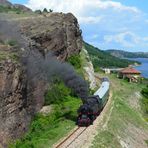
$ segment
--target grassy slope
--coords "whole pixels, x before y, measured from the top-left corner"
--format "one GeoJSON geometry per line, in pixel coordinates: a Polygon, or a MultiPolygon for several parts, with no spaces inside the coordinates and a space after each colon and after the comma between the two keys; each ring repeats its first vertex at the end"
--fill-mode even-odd
{"type": "MultiPolygon", "coordinates": [[[[131,84],[122,80],[117,79],[114,75],[107,75],[110,79],[112,84],[112,88],[111,89],[113,93],[112,102],[113,102],[111,107],[105,117],[104,122],[106,125],[104,128],[98,129],[98,135],[96,136],[92,147],[95,148],[116,148],[121,147],[121,143],[119,141],[119,137],[121,137],[121,139],[125,139],[129,136],[132,139],[136,138],[131,134],[131,132],[135,132],[136,134],[136,131],[131,131],[127,132],[130,125],[137,128],[137,130],[141,129],[144,130],[148,130],[148,127],[145,120],[142,118],[142,114],[140,109],[132,106],[130,103],[130,99],[134,99],[131,101],[137,101],[137,98],[133,98],[135,93],[142,91],[140,90],[144,87],[141,83],[141,85],[137,84],[131,84]]],[[[104,74],[101,75],[104,76],[104,74]]],[[[139,139],[134,139],[137,140],[139,139]]]]}
{"type": "Polygon", "coordinates": [[[123,59],[118,59],[120,58],[115,57],[104,51],[94,47],[92,45],[88,45],[90,44],[84,42],[85,49],[87,50],[89,54],[95,69],[99,67],[126,67],[130,64],[134,64],[135,62],[136,61],[131,61],[123,59]]]}
{"type": "Polygon", "coordinates": [[[52,145],[58,141],[58,140],[64,136],[71,130],[75,127],[75,123],[77,115],[77,109],[81,103],[80,99],[74,98],[69,96],[69,97],[60,104],[56,104],[52,106],[54,106],[53,112],[46,115],[37,114],[35,118],[33,120],[30,126],[29,132],[22,138],[21,139],[16,141],[16,142],[9,145],[10,148],[43,148],[52,147],[52,145]]]}

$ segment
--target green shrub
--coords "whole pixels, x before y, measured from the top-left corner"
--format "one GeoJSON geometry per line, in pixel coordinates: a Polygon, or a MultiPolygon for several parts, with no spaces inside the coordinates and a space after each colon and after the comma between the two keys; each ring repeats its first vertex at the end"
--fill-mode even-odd
{"type": "Polygon", "coordinates": [[[145,88],[141,91],[142,95],[148,99],[148,85],[147,88],[145,88]]]}
{"type": "Polygon", "coordinates": [[[54,11],[51,9],[49,9],[50,14],[52,12],[54,11]]]}
{"type": "Polygon", "coordinates": [[[48,13],[48,11],[45,7],[43,10],[43,13],[48,13]]]}
{"type": "Polygon", "coordinates": [[[17,12],[15,13],[20,14],[22,12],[20,8],[16,8],[7,6],[0,5],[0,13],[5,12],[5,13],[12,12],[17,12]]]}
{"type": "Polygon", "coordinates": [[[71,95],[69,94],[73,94],[72,93],[71,89],[65,86],[64,82],[60,80],[57,78],[56,78],[52,81],[54,82],[50,85],[48,90],[45,95],[45,105],[56,104],[64,100],[69,96],[71,95]]]}
{"type": "Polygon", "coordinates": [[[41,10],[35,10],[35,13],[38,14],[42,14],[41,10]]]}
{"type": "Polygon", "coordinates": [[[18,44],[16,40],[8,40],[7,43],[8,45],[13,46],[19,45],[18,44]]]}
{"type": "Polygon", "coordinates": [[[9,148],[28,148],[47,147],[51,147],[53,143],[54,143],[64,135],[75,126],[75,123],[77,115],[77,110],[80,104],[81,100],[78,99],[70,96],[68,96],[65,100],[60,102],[60,104],[56,104],[52,107],[54,107],[54,111],[46,116],[39,113],[35,116],[30,126],[30,128],[28,132],[24,137],[12,144],[10,144],[9,148]]]}
{"type": "MultiPolygon", "coordinates": [[[[143,109],[146,114],[146,116],[148,116],[148,85],[147,87],[142,89],[141,94],[145,97],[142,99],[143,109]]],[[[148,117],[146,117],[146,118],[147,118],[148,117]]]]}
{"type": "Polygon", "coordinates": [[[75,54],[71,56],[67,59],[67,62],[71,64],[72,65],[77,69],[81,68],[81,60],[80,55],[76,54],[75,54]]]}
{"type": "Polygon", "coordinates": [[[7,60],[5,59],[10,59],[14,61],[18,61],[19,60],[19,56],[18,53],[9,53],[2,51],[0,51],[0,61],[7,60]]]}

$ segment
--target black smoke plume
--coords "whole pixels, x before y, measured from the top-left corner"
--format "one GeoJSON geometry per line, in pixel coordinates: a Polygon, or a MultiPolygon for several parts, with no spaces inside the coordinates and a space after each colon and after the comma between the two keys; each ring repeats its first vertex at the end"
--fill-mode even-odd
{"type": "Polygon", "coordinates": [[[76,73],[73,67],[67,63],[64,63],[59,61],[50,52],[45,55],[45,57],[37,50],[35,50],[35,49],[30,51],[26,58],[27,64],[26,62],[27,68],[27,75],[29,80],[31,81],[35,81],[42,80],[47,82],[51,82],[52,78],[56,76],[60,78],[60,79],[64,81],[65,85],[72,89],[77,96],[83,99],[83,100],[87,98],[88,92],[88,86],[85,80],[78,75],[76,73]]]}
{"type": "Polygon", "coordinates": [[[75,93],[78,97],[82,98],[83,102],[84,102],[88,95],[88,86],[85,80],[78,75],[76,73],[73,67],[67,63],[64,63],[57,60],[51,52],[48,52],[44,57],[39,51],[39,49],[33,49],[32,47],[28,48],[29,46],[29,42],[25,39],[27,38],[22,37],[22,35],[19,30],[20,30],[19,26],[16,24],[11,22],[3,21],[0,20],[0,34],[1,38],[3,35],[3,39],[16,39],[20,47],[22,47],[26,50],[21,53],[22,56],[21,61],[26,68],[28,83],[38,81],[43,81],[51,83],[49,82],[54,78],[52,77],[57,76],[63,80],[66,86],[70,87],[75,93]]]}

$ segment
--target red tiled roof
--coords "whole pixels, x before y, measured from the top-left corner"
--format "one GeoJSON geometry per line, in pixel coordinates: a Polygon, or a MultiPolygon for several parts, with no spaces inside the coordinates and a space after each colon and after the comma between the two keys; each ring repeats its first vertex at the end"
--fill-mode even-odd
{"type": "Polygon", "coordinates": [[[131,67],[129,67],[124,69],[123,69],[119,72],[126,74],[141,74],[141,72],[131,67]]]}

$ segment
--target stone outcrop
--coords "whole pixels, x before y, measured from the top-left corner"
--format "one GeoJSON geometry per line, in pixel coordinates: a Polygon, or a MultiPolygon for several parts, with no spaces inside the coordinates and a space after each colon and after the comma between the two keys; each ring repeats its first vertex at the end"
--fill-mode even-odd
{"type": "Polygon", "coordinates": [[[96,86],[96,81],[95,77],[94,68],[89,56],[89,55],[86,49],[83,47],[81,53],[81,57],[82,57],[84,62],[82,63],[84,63],[83,68],[85,79],[86,80],[90,83],[89,84],[90,89],[94,90],[96,86]]]}
{"type": "Polygon", "coordinates": [[[15,63],[10,60],[5,60],[7,61],[2,62],[0,66],[0,86],[1,84],[0,91],[0,144],[2,147],[7,143],[7,139],[16,138],[24,133],[27,129],[30,120],[28,115],[27,117],[26,106],[27,108],[26,103],[27,100],[25,92],[26,90],[26,84],[25,77],[23,71],[20,66],[20,65],[15,63]]]}
{"type": "Polygon", "coordinates": [[[70,13],[66,14],[60,13],[50,13],[44,16],[41,16],[35,19],[29,19],[24,22],[22,22],[22,26],[23,26],[22,30],[25,34],[28,37],[35,42],[32,43],[32,44],[35,48],[40,49],[42,53],[46,54],[48,51],[52,51],[59,59],[64,61],[66,59],[73,54],[79,53],[82,47],[82,42],[81,31],[79,28],[79,26],[76,18],[70,13]]]}

